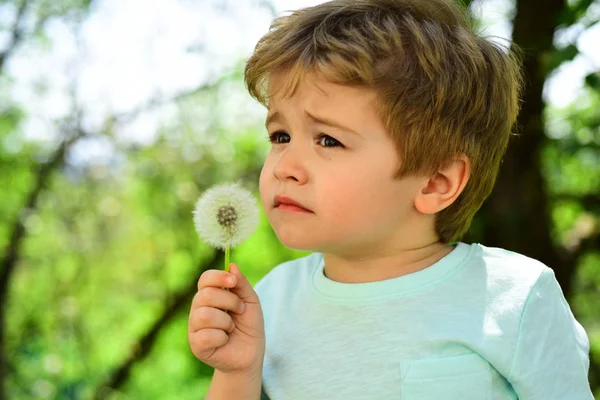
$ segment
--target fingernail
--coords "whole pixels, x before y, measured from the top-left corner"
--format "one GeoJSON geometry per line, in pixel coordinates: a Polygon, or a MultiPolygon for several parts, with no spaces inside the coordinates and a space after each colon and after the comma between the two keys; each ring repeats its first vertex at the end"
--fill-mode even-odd
{"type": "Polygon", "coordinates": [[[243,303],[241,303],[240,309],[240,313],[243,313],[245,309],[245,304],[243,303]]]}

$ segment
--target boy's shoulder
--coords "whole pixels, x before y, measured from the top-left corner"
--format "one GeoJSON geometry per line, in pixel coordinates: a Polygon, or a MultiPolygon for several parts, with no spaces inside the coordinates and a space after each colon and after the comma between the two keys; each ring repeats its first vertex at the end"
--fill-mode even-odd
{"type": "Polygon", "coordinates": [[[475,260],[480,261],[492,272],[507,273],[525,276],[538,276],[545,271],[551,269],[546,265],[538,260],[517,252],[497,247],[490,247],[477,243],[470,245],[476,249],[473,256],[475,260]]]}
{"type": "Polygon", "coordinates": [[[507,291],[518,290],[529,292],[536,284],[542,276],[547,276],[554,280],[554,271],[549,266],[538,260],[519,253],[501,248],[490,247],[477,243],[471,245],[474,249],[470,262],[473,266],[477,266],[479,271],[485,275],[485,279],[490,289],[494,289],[504,293],[507,291]]]}

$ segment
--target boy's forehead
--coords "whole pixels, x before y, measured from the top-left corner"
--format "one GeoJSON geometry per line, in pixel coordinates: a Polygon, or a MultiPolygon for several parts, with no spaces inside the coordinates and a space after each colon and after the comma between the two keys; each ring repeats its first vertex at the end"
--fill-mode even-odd
{"type": "Polygon", "coordinates": [[[285,98],[296,96],[298,89],[310,87],[326,97],[331,96],[324,86],[331,82],[324,77],[317,73],[308,71],[299,76],[294,76],[288,71],[279,71],[271,74],[268,80],[268,89],[269,99],[274,99],[279,100],[285,98]]]}

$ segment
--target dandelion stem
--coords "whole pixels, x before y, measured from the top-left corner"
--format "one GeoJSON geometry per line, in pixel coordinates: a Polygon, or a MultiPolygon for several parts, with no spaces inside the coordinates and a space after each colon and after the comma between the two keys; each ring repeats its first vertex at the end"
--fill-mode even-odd
{"type": "Polygon", "coordinates": [[[224,270],[227,272],[230,272],[230,242],[229,244],[231,233],[229,229],[226,229],[225,256],[225,266],[224,270]]]}
{"type": "Polygon", "coordinates": [[[228,272],[230,271],[230,247],[228,246],[226,246],[225,251],[225,271],[228,272]]]}
{"type": "MultiPolygon", "coordinates": [[[[230,247],[228,243],[227,244],[225,248],[225,270],[226,272],[230,272],[230,265],[229,267],[230,261],[230,247]]],[[[227,242],[229,242],[229,232],[227,232],[227,242]]],[[[229,288],[224,288],[228,291],[230,291],[229,288]]]]}

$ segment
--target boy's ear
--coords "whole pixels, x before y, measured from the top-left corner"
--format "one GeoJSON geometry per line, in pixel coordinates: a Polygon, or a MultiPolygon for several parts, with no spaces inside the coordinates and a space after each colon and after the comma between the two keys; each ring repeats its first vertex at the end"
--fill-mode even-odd
{"type": "Polygon", "coordinates": [[[471,168],[470,161],[466,155],[462,154],[456,158],[446,167],[437,171],[434,175],[427,180],[415,198],[414,204],[416,209],[423,214],[434,214],[444,209],[453,203],[463,190],[470,176],[471,168]]]}

